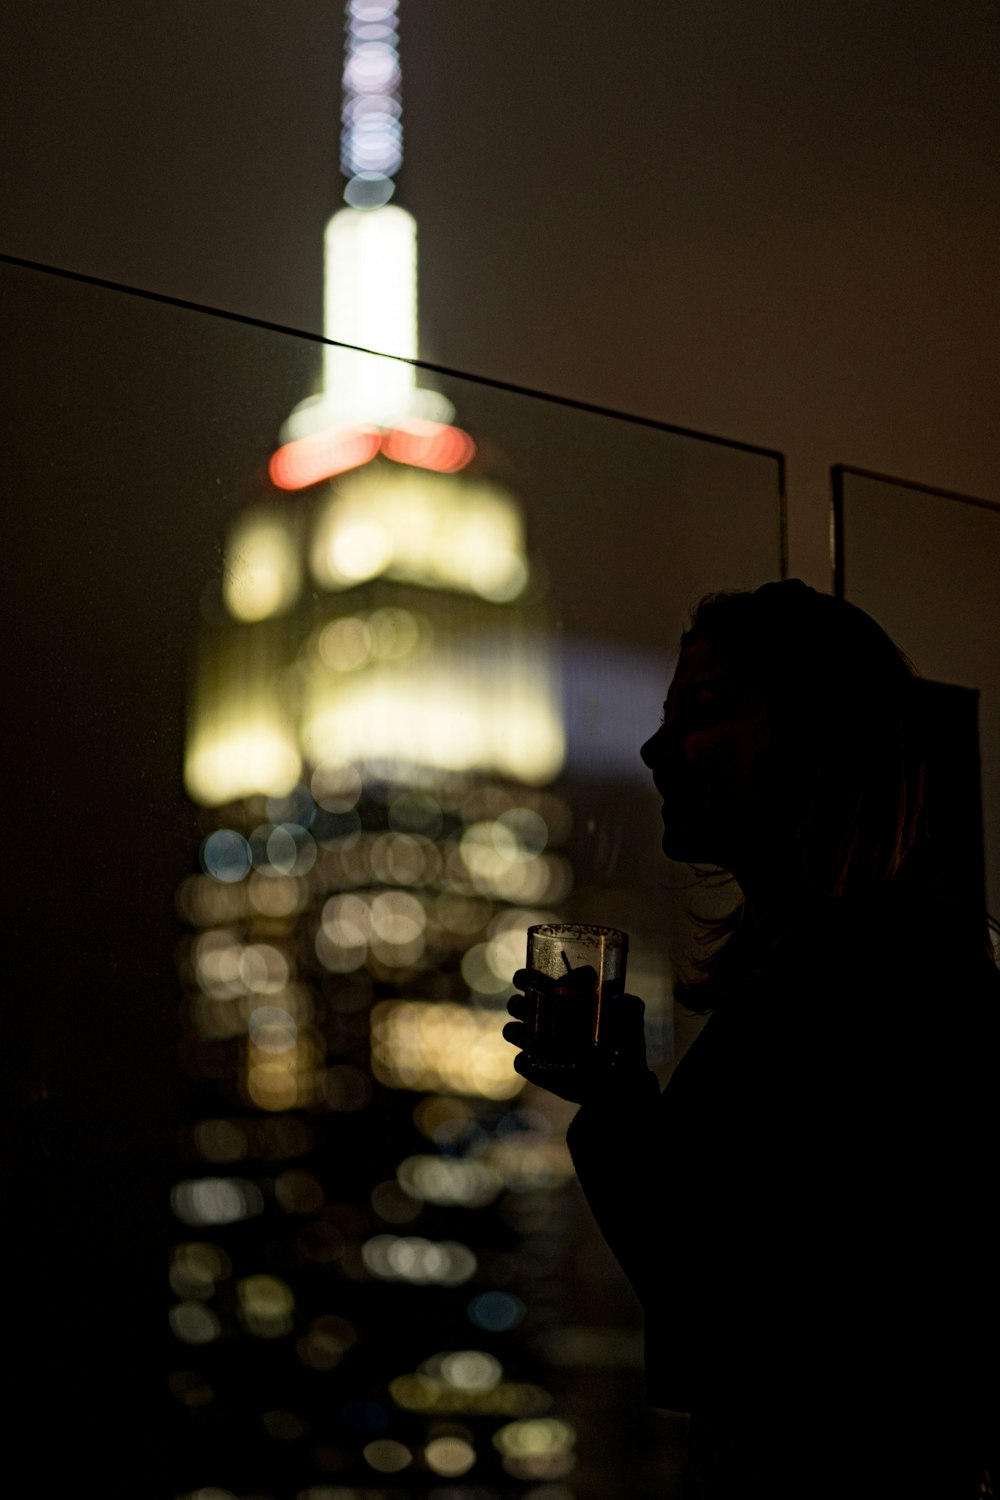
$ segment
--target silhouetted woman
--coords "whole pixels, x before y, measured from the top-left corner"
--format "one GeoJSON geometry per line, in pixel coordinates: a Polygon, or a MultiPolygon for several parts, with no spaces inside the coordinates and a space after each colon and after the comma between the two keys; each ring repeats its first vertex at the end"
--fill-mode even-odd
{"type": "MultiPolygon", "coordinates": [[[[996,1478],[999,1418],[997,1373],[996,1106],[1000,980],[985,914],[951,898],[924,816],[925,739],[914,669],[874,619],[855,607],[793,580],[703,599],[684,635],[661,726],[641,750],[663,800],[663,849],[671,859],[720,867],[733,875],[741,897],[729,917],[711,927],[698,973],[674,987],[679,1003],[709,1017],[663,1089],[645,1063],[641,999],[625,997],[615,1049],[541,1070],[522,1049],[513,1064],[526,1078],[580,1105],[567,1139],[585,1197],[643,1307],[648,1402],[689,1414],[691,1492],[712,1497],[927,1496],[929,1500],[974,1500],[986,1469],[996,1478]]],[[[527,1000],[513,997],[505,1037],[530,1049],[527,1000]]]]}

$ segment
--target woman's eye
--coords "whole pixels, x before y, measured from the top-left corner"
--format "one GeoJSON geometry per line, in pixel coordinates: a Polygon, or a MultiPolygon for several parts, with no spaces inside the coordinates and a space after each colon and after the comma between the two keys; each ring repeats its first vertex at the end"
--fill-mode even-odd
{"type": "Polygon", "coordinates": [[[726,705],[724,699],[716,694],[698,695],[688,706],[687,716],[690,723],[695,726],[712,726],[726,717],[726,705]]]}
{"type": "MultiPolygon", "coordinates": [[[[724,707],[722,695],[716,691],[705,689],[698,692],[678,705],[679,721],[683,723],[684,717],[692,717],[702,719],[712,716],[724,707]]],[[[660,716],[659,722],[661,726],[668,722],[668,715],[665,710],[660,716]]]]}

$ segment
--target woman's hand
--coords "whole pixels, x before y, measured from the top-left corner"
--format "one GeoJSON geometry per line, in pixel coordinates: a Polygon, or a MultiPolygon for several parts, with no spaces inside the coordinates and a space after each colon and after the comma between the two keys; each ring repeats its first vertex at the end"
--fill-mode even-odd
{"type": "Polygon", "coordinates": [[[648,1077],[643,1026],[644,1003],[639,997],[625,994],[608,999],[602,1012],[599,1042],[573,1046],[564,1052],[538,1046],[537,1008],[565,1001],[574,1006],[587,1004],[569,975],[565,981],[555,980],[529,970],[518,970],[512,981],[524,993],[511,996],[507,1008],[514,1020],[504,1025],[503,1037],[520,1050],[513,1060],[514,1070],[529,1081],[570,1102],[581,1104],[604,1100],[609,1102],[648,1077]]]}

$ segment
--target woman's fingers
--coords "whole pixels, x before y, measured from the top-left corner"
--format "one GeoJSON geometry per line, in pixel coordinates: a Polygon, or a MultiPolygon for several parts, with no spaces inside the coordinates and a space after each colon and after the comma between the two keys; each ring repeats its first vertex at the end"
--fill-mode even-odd
{"type": "Polygon", "coordinates": [[[502,1032],[503,1038],[513,1045],[522,1049],[527,1046],[529,1039],[528,1027],[520,1021],[512,1021],[505,1025],[502,1032]]]}
{"type": "Polygon", "coordinates": [[[627,993],[609,1002],[601,1021],[601,1047],[597,1050],[570,1048],[565,1059],[540,1058],[532,1053],[538,1042],[534,1027],[538,1002],[536,996],[559,992],[558,982],[522,968],[512,978],[518,989],[530,991],[509,996],[506,1009],[513,1019],[502,1028],[503,1039],[517,1050],[512,1062],[513,1070],[523,1078],[570,1102],[582,1103],[591,1098],[599,1098],[615,1085],[618,1078],[647,1073],[643,1021],[646,1003],[639,997],[627,993]]]}
{"type": "Polygon", "coordinates": [[[543,991],[553,988],[556,982],[552,977],[528,968],[523,968],[516,971],[511,981],[518,990],[534,990],[543,991]]]}
{"type": "Polygon", "coordinates": [[[519,994],[513,996],[508,1000],[507,1009],[509,1014],[519,1020],[526,1019],[533,1011],[533,1003],[524,996],[519,994]]]}

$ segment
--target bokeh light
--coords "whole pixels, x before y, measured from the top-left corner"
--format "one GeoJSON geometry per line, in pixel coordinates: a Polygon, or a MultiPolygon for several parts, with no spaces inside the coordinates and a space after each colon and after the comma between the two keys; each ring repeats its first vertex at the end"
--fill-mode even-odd
{"type": "Polygon", "coordinates": [[[397,1177],[404,1191],[415,1199],[439,1205],[478,1208],[494,1202],[504,1189],[504,1183],[498,1172],[485,1162],[432,1156],[415,1155],[403,1159],[397,1170],[397,1177]]]}
{"type": "Polygon", "coordinates": [[[347,9],[346,41],[342,86],[341,170],[347,181],[344,192],[346,202],[371,210],[386,202],[392,191],[391,180],[402,166],[402,136],[396,0],[352,0],[347,9]]]}
{"type": "Polygon", "coordinates": [[[247,1029],[255,1047],[265,1052],[284,1053],[295,1047],[299,1031],[294,1019],[286,1009],[273,1005],[259,1006],[250,1013],[247,1024],[247,1029]]]}
{"type": "Polygon", "coordinates": [[[279,1338],[292,1330],[295,1299],[290,1287],[283,1279],[272,1275],[259,1274],[241,1278],[237,1285],[240,1320],[247,1332],[259,1338],[279,1338]]]}
{"type": "Polygon", "coordinates": [[[200,855],[202,866],[211,878],[222,883],[233,883],[243,880],[251,869],[252,861],[249,843],[241,834],[231,829],[218,829],[207,837],[203,842],[200,855]]]}
{"type": "MultiPolygon", "coordinates": [[[[413,416],[383,436],[382,451],[387,458],[396,462],[448,474],[458,472],[470,463],[476,452],[476,444],[469,434],[456,427],[413,416]]],[[[512,598],[522,589],[527,577],[526,569],[522,567],[519,572],[517,585],[502,597],[512,598]]],[[[508,559],[504,558],[498,570],[508,579],[511,565],[508,559]]],[[[478,586],[476,590],[491,598],[486,588],[478,586]]]]}
{"type": "Polygon", "coordinates": [[[450,1146],[460,1141],[475,1121],[475,1115],[471,1104],[463,1098],[430,1094],[420,1098],[415,1105],[413,1112],[414,1124],[421,1134],[441,1147],[450,1146]]]}
{"type": "Polygon", "coordinates": [[[407,1224],[419,1217],[423,1206],[420,1201],[413,1199],[396,1181],[386,1181],[375,1185],[370,1194],[370,1200],[375,1213],[385,1222],[396,1224],[407,1224]]]}
{"type": "Polygon", "coordinates": [[[441,863],[439,851],[431,840],[425,836],[398,832],[389,832],[375,837],[370,845],[369,855],[372,873],[377,880],[402,886],[424,885],[439,876],[441,863]]]}
{"type": "Polygon", "coordinates": [[[504,1291],[494,1290],[479,1294],[468,1303],[467,1313],[470,1321],[476,1327],[488,1332],[506,1332],[517,1326],[525,1316],[525,1304],[517,1297],[504,1291]]]}
{"type": "Polygon", "coordinates": [[[217,929],[202,934],[193,944],[193,965],[196,982],[207,995],[223,999],[239,995],[243,990],[240,968],[243,946],[231,931],[224,929],[217,929]]]}
{"type": "Polygon", "coordinates": [[[316,858],[316,844],[309,830],[297,824],[287,823],[275,825],[267,823],[259,826],[250,836],[249,843],[254,866],[265,876],[279,876],[302,875],[312,868],[316,858]]]}
{"type": "Polygon", "coordinates": [[[275,487],[284,490],[298,490],[358,467],[370,461],[379,450],[380,438],[377,429],[348,424],[303,436],[281,446],[273,455],[269,464],[269,476],[275,487]]]}
{"type": "Polygon", "coordinates": [[[282,876],[272,868],[266,877],[257,872],[251,875],[248,884],[250,906],[255,914],[268,918],[281,918],[296,915],[304,909],[308,900],[308,887],[304,880],[282,876]]]}
{"type": "Polygon", "coordinates": [[[240,1178],[207,1177],[198,1179],[180,1181],[171,1189],[171,1205],[175,1216],[183,1222],[192,1225],[206,1224],[221,1225],[233,1223],[254,1217],[263,1212],[264,1202],[262,1193],[256,1183],[240,1178]]]}
{"type": "Polygon", "coordinates": [[[231,1260],[225,1250],[209,1242],[186,1242],[175,1246],[171,1252],[170,1283],[176,1295],[183,1299],[208,1298],[215,1294],[216,1283],[229,1277],[232,1270],[231,1260]]]}
{"type": "Polygon", "coordinates": [[[247,1046],[243,1087],[247,1101],[261,1109],[276,1112],[311,1106],[320,1097],[323,1083],[322,1044],[316,1033],[302,1029],[292,1036],[293,1019],[275,1007],[266,1007],[267,1019],[261,1030],[262,1044],[251,1037],[247,1046]]]}
{"type": "Polygon", "coordinates": [[[493,1442],[502,1456],[505,1469],[514,1477],[521,1479],[559,1478],[571,1470],[574,1462],[575,1431],[569,1423],[554,1417],[541,1417],[517,1421],[501,1427],[493,1436],[493,1442]]]}
{"type": "Polygon", "coordinates": [[[431,1440],[424,1448],[424,1457],[427,1465],[434,1472],[447,1477],[458,1477],[468,1472],[476,1462],[476,1450],[468,1439],[455,1436],[443,1436],[431,1440]]]}
{"type": "Polygon", "coordinates": [[[286,611],[296,602],[301,586],[301,560],[299,543],[294,530],[294,518],[288,510],[251,509],[243,514],[233,527],[227,542],[222,588],[223,602],[234,619],[246,622],[257,622],[286,611]]]}
{"type": "MultiPolygon", "coordinates": [[[[392,1087],[477,1096],[500,1100],[514,1097],[524,1087],[524,1079],[513,1071],[510,1045],[503,1039],[502,1030],[506,1018],[497,1012],[445,1002],[398,1001],[381,1001],[371,1009],[372,1069],[379,1081],[392,1087]]],[[[467,977],[464,959],[461,973],[467,977]]]]}
{"type": "Polygon", "coordinates": [[[408,1467],[412,1461],[413,1456],[410,1450],[403,1444],[390,1439],[377,1439],[364,1446],[363,1455],[367,1463],[378,1472],[388,1474],[397,1473],[408,1467]]]}
{"type": "Polygon", "coordinates": [[[187,1344],[200,1345],[209,1343],[220,1337],[221,1325],[217,1313],[199,1301],[183,1301],[170,1308],[169,1317],[171,1329],[177,1339],[187,1344]]]}
{"type": "Polygon", "coordinates": [[[326,763],[318,766],[313,773],[310,784],[311,790],[318,806],[326,811],[337,813],[352,811],[362,794],[363,780],[357,767],[352,764],[334,764],[326,763]]]}
{"type": "Polygon", "coordinates": [[[433,1242],[421,1237],[401,1237],[390,1235],[378,1235],[368,1240],[362,1247],[362,1257],[365,1267],[371,1275],[381,1280],[452,1286],[462,1285],[475,1275],[477,1268],[476,1256],[468,1247],[453,1241],[433,1242]]]}
{"type": "Polygon", "coordinates": [[[311,1369],[325,1371],[335,1368],[358,1340],[357,1330],[347,1319],[339,1315],[322,1315],[312,1320],[307,1331],[297,1342],[296,1347],[300,1360],[311,1369]]]}
{"type": "Polygon", "coordinates": [[[393,1401],[404,1410],[444,1416],[458,1415],[501,1417],[507,1419],[541,1416],[552,1406],[552,1396],[538,1385],[508,1380],[496,1371],[495,1365],[480,1367],[474,1359],[458,1362],[450,1372],[459,1378],[450,1378],[445,1372],[453,1356],[443,1354],[432,1357],[421,1365],[419,1370],[399,1375],[391,1380],[389,1388],[393,1401]]]}
{"type": "Polygon", "coordinates": [[[499,1361],[494,1356],[479,1350],[461,1350],[438,1355],[421,1366],[422,1372],[443,1380],[456,1389],[475,1391],[486,1391],[494,1389],[503,1377],[503,1369],[499,1361]]]}

